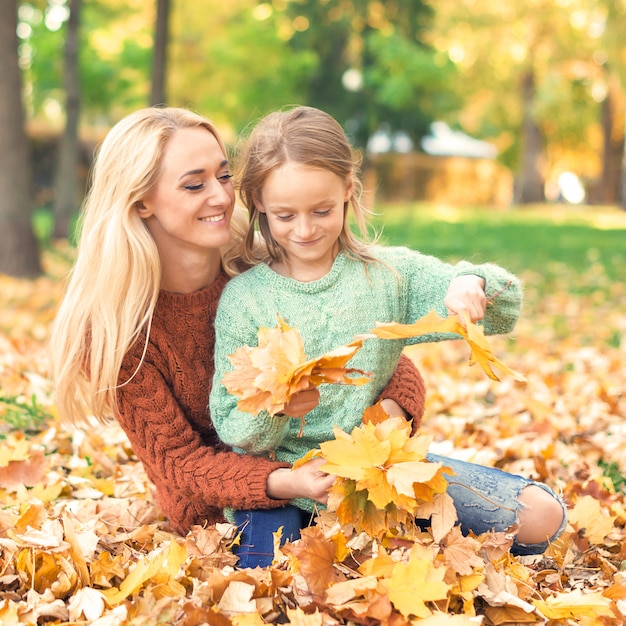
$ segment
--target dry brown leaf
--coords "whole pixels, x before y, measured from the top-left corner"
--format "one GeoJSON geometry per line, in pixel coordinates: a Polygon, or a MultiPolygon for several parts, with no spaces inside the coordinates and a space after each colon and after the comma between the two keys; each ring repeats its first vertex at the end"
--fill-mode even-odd
{"type": "Polygon", "coordinates": [[[298,560],[295,567],[305,580],[309,591],[315,596],[323,596],[327,588],[337,582],[344,580],[345,576],[335,567],[336,545],[331,539],[327,539],[318,527],[313,526],[302,530],[302,539],[293,544],[287,544],[282,548],[283,552],[298,560]]]}

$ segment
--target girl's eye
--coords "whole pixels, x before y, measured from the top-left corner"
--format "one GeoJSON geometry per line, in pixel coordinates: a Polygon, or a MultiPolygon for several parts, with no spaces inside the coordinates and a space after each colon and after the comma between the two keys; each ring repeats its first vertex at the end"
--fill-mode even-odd
{"type": "Polygon", "coordinates": [[[275,216],[277,220],[285,222],[286,221],[290,220],[292,217],[292,215],[288,214],[284,215],[277,215],[275,216]]]}
{"type": "Polygon", "coordinates": [[[323,217],[328,215],[331,213],[331,209],[326,209],[328,210],[321,210],[315,211],[315,215],[318,216],[323,217]]]}
{"type": "Polygon", "coordinates": [[[227,182],[231,179],[233,178],[233,174],[228,173],[218,177],[218,180],[221,180],[219,181],[225,183],[227,182]]]}

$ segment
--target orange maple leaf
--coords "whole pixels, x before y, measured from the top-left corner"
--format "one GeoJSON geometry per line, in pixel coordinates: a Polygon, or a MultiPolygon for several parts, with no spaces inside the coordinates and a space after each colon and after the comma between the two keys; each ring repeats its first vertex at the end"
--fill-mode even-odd
{"type": "Polygon", "coordinates": [[[385,339],[391,339],[408,338],[437,333],[455,333],[463,337],[471,347],[470,365],[477,362],[489,377],[493,380],[501,380],[494,371],[494,367],[511,376],[521,382],[526,382],[526,378],[520,373],[513,370],[507,366],[495,356],[484,334],[484,329],[480,326],[471,322],[467,314],[461,317],[454,315],[443,319],[434,311],[430,311],[428,314],[412,324],[388,323],[378,323],[376,328],[370,331],[375,336],[385,339]]]}
{"type": "Polygon", "coordinates": [[[337,582],[345,580],[345,575],[335,567],[337,545],[333,540],[325,537],[321,529],[317,525],[302,529],[301,538],[297,543],[287,543],[281,548],[282,552],[296,558],[296,568],[304,579],[310,592],[316,596],[322,596],[328,587],[337,582]]]}
{"type": "Polygon", "coordinates": [[[295,394],[313,385],[318,386],[324,383],[355,385],[363,385],[369,381],[370,374],[359,369],[344,367],[362,346],[363,339],[356,340],[345,346],[340,346],[317,358],[308,359],[304,351],[304,345],[298,329],[289,327],[279,316],[276,328],[263,327],[258,330],[258,347],[242,346],[228,357],[235,368],[223,377],[222,383],[231,394],[239,398],[238,409],[255,415],[265,410],[272,416],[280,413],[295,394]]]}

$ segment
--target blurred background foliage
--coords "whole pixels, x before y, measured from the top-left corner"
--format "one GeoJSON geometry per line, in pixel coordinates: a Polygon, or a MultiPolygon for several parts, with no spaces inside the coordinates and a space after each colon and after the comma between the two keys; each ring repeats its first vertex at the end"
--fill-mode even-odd
{"type": "MultiPolygon", "coordinates": [[[[356,145],[363,146],[380,126],[409,133],[416,146],[436,118],[498,145],[502,162],[515,169],[520,167],[522,124],[527,105],[544,139],[546,166],[576,169],[587,179],[600,175],[603,102],[615,98],[614,132],[623,142],[626,14],[624,0],[536,0],[504,3],[493,0],[441,0],[429,4],[418,0],[375,1],[369,0],[276,0],[272,2],[171,0],[166,87],[167,104],[193,107],[208,115],[234,135],[265,112],[290,103],[306,103],[328,110],[349,129],[356,145]],[[522,79],[532,74],[534,87],[530,102],[523,101],[522,79]]],[[[148,104],[156,2],[149,0],[92,0],[83,4],[80,31],[80,69],[83,128],[104,129],[132,109],[148,104]]],[[[65,0],[33,0],[19,3],[20,60],[25,76],[27,118],[59,126],[63,123],[62,53],[69,10],[65,0]]]]}
{"type": "MultiPolygon", "coordinates": [[[[7,0],[15,5],[18,54],[22,83],[24,118],[35,157],[35,207],[54,206],[55,196],[64,195],[53,185],[57,170],[56,145],[68,130],[71,110],[77,119],[79,142],[74,150],[80,184],[74,206],[58,209],[60,213],[78,210],[93,149],[111,125],[132,110],[155,103],[189,107],[215,120],[230,144],[265,112],[290,104],[307,104],[327,110],[343,124],[355,146],[364,150],[367,167],[376,167],[375,139],[386,138],[386,153],[398,156],[377,169],[371,180],[383,189],[404,176],[403,154],[423,153],[421,140],[431,132],[432,122],[445,122],[448,128],[490,143],[498,155],[488,159],[501,169],[485,183],[502,188],[503,171],[511,193],[489,194],[499,206],[563,200],[557,181],[563,172],[571,172],[584,184],[583,202],[609,205],[626,203],[623,172],[626,72],[626,0],[384,0],[231,0],[222,3],[211,0],[7,0]],[[76,31],[76,80],[78,96],[70,103],[67,79],[72,70],[70,27],[76,31]],[[69,15],[80,8],[80,18],[72,27],[69,15]],[[159,35],[156,26],[159,15],[167,26],[159,35]]],[[[463,187],[473,188],[472,178],[447,177],[463,187]]],[[[69,229],[64,218],[59,236],[69,229]]],[[[483,167],[473,164],[473,177],[483,167]]]]}

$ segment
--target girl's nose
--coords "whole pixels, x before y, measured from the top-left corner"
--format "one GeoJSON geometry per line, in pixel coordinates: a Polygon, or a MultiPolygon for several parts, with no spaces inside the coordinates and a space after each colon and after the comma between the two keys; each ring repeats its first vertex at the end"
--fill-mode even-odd
{"type": "Polygon", "coordinates": [[[311,237],[314,231],[314,227],[311,219],[307,215],[299,218],[297,223],[296,230],[297,235],[302,239],[305,240],[311,237]]]}

